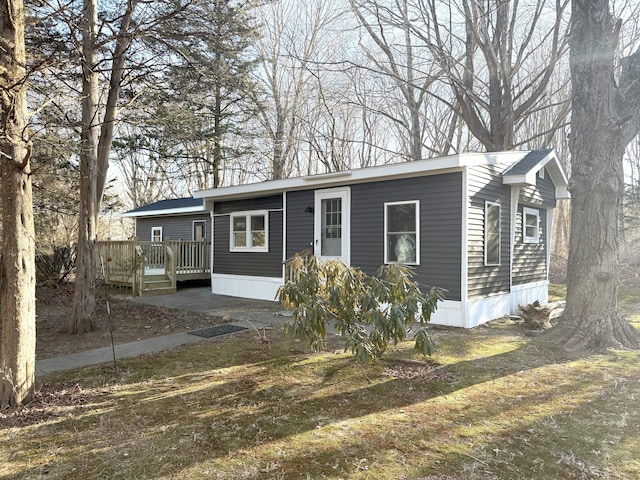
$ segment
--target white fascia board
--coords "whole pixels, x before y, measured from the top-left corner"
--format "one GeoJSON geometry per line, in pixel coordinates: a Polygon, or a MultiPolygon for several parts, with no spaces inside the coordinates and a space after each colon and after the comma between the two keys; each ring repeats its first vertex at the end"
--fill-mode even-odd
{"type": "Polygon", "coordinates": [[[169,209],[155,210],[151,210],[136,212],[132,212],[124,213],[122,217],[151,217],[161,215],[179,215],[193,213],[205,212],[204,205],[200,206],[192,207],[186,207],[169,209]]]}
{"type": "Polygon", "coordinates": [[[358,169],[347,171],[270,181],[198,191],[194,193],[194,198],[217,199],[229,199],[245,197],[257,194],[268,195],[286,191],[305,190],[311,188],[324,188],[383,180],[431,175],[451,171],[458,171],[465,167],[475,165],[485,165],[509,162],[514,162],[524,157],[529,151],[516,151],[512,152],[476,153],[459,154],[443,157],[358,169]]]}
{"type": "Polygon", "coordinates": [[[527,178],[527,175],[505,175],[507,176],[503,176],[503,184],[508,185],[518,186],[522,186],[528,184],[529,182],[527,178]]]}

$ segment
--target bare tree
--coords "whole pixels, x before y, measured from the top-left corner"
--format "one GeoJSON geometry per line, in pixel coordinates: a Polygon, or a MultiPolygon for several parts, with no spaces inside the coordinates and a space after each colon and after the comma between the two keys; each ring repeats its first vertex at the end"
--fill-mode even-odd
{"type": "MultiPolygon", "coordinates": [[[[411,18],[400,8],[393,11],[398,23],[408,24],[416,36],[423,40],[442,69],[454,99],[449,103],[465,122],[466,126],[488,151],[507,150],[532,143],[539,134],[522,128],[522,119],[542,109],[556,109],[555,101],[550,101],[548,88],[558,63],[567,50],[565,13],[569,0],[540,0],[528,3],[506,0],[491,2],[472,0],[443,1],[439,0],[412,0],[411,18]]],[[[566,116],[568,110],[560,108],[556,114],[566,116]]],[[[540,138],[536,142],[542,146],[544,139],[540,138]]]]}
{"type": "Polygon", "coordinates": [[[2,196],[2,222],[3,226],[2,263],[0,267],[0,297],[2,324],[2,332],[0,354],[0,406],[19,405],[29,401],[34,394],[35,367],[35,250],[30,157],[31,151],[28,129],[26,57],[24,36],[25,16],[23,2],[18,0],[0,2],[0,156],[2,196]]]}
{"type": "MultiPolygon", "coordinates": [[[[425,50],[423,43],[416,38],[411,24],[409,0],[395,2],[394,8],[385,6],[383,2],[373,1],[350,0],[350,5],[360,25],[366,34],[360,42],[360,46],[371,63],[370,70],[384,75],[401,95],[401,101],[392,106],[379,109],[378,113],[387,117],[398,131],[400,138],[406,146],[403,153],[406,160],[418,160],[422,158],[427,119],[423,111],[429,98],[429,91],[438,79],[439,73],[436,62],[417,52],[425,50]],[[372,45],[365,41],[367,38],[372,41],[372,45]]],[[[387,100],[393,96],[387,95],[387,100]]]]}
{"type": "Polygon", "coordinates": [[[307,100],[318,92],[313,89],[314,77],[310,68],[325,61],[322,45],[323,36],[338,14],[333,3],[327,0],[319,1],[296,1],[286,0],[267,4],[261,8],[263,25],[262,36],[257,46],[261,62],[257,80],[262,86],[261,92],[257,95],[256,102],[259,107],[259,118],[269,146],[268,160],[270,164],[270,178],[277,179],[288,177],[300,150],[300,132],[302,120],[308,106],[307,100]]]}
{"type": "Polygon", "coordinates": [[[640,348],[640,333],[623,317],[618,303],[619,265],[619,229],[618,216],[623,184],[623,155],[628,144],[637,136],[640,129],[640,50],[621,59],[617,57],[622,21],[613,17],[608,0],[572,0],[570,58],[572,89],[572,112],[570,146],[572,157],[572,174],[569,187],[572,197],[571,230],[567,290],[567,305],[561,321],[555,329],[554,338],[568,347],[599,351],[611,347],[640,348]]]}
{"type": "Polygon", "coordinates": [[[96,263],[94,246],[97,236],[97,222],[106,181],[118,105],[127,51],[131,43],[130,23],[137,4],[137,0],[128,0],[121,18],[113,49],[106,101],[102,112],[100,106],[100,87],[98,51],[101,47],[98,37],[98,11],[97,0],[84,0],[81,27],[82,39],[82,124],[80,152],[80,196],[76,275],[74,294],[74,304],[69,331],[75,334],[93,331],[96,327],[94,319],[95,301],[95,269],[96,263]]]}

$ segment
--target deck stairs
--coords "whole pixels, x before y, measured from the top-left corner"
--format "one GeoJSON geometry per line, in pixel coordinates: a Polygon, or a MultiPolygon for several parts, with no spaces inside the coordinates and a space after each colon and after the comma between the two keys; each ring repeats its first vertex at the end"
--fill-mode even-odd
{"type": "Polygon", "coordinates": [[[210,278],[211,270],[211,260],[210,256],[211,242],[203,241],[173,241],[168,238],[161,242],[140,242],[135,238],[130,240],[120,241],[101,241],[96,244],[97,249],[98,271],[102,273],[105,283],[111,285],[131,286],[134,295],[145,296],[168,294],[176,292],[177,281],[197,280],[210,278]]]}
{"type": "Polygon", "coordinates": [[[168,276],[164,275],[144,275],[141,283],[141,287],[138,293],[139,296],[150,296],[176,293],[176,286],[168,276]]]}

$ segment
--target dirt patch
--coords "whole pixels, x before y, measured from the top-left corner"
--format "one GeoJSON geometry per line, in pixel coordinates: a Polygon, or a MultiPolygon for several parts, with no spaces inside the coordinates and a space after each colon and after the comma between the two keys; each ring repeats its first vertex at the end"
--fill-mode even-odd
{"type": "Polygon", "coordinates": [[[210,316],[200,313],[180,311],[166,308],[139,304],[126,299],[125,291],[112,290],[108,293],[111,316],[107,311],[107,291],[101,287],[97,292],[95,317],[98,328],[95,332],[78,335],[67,334],[73,303],[73,285],[62,285],[57,288],[39,287],[36,293],[37,328],[36,358],[41,359],[48,358],[91,349],[109,346],[111,342],[109,324],[113,324],[113,335],[115,343],[124,343],[157,336],[205,328],[227,322],[220,317],[210,316]]]}

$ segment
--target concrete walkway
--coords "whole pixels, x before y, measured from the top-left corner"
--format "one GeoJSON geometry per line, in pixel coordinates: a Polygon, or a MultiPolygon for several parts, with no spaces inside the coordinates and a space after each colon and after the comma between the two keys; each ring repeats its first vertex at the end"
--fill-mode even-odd
{"type": "MultiPolygon", "coordinates": [[[[275,302],[252,300],[217,295],[213,295],[208,287],[182,289],[174,294],[151,297],[133,298],[134,302],[207,314],[211,316],[228,317],[234,325],[247,328],[281,328],[287,320],[288,314],[282,310],[281,305],[275,302]]],[[[168,335],[158,336],[143,340],[115,345],[116,360],[168,350],[181,345],[203,341],[204,338],[184,332],[168,335]]],[[[113,352],[111,346],[36,361],[36,375],[38,376],[53,372],[73,369],[113,361],[113,352]]]]}

